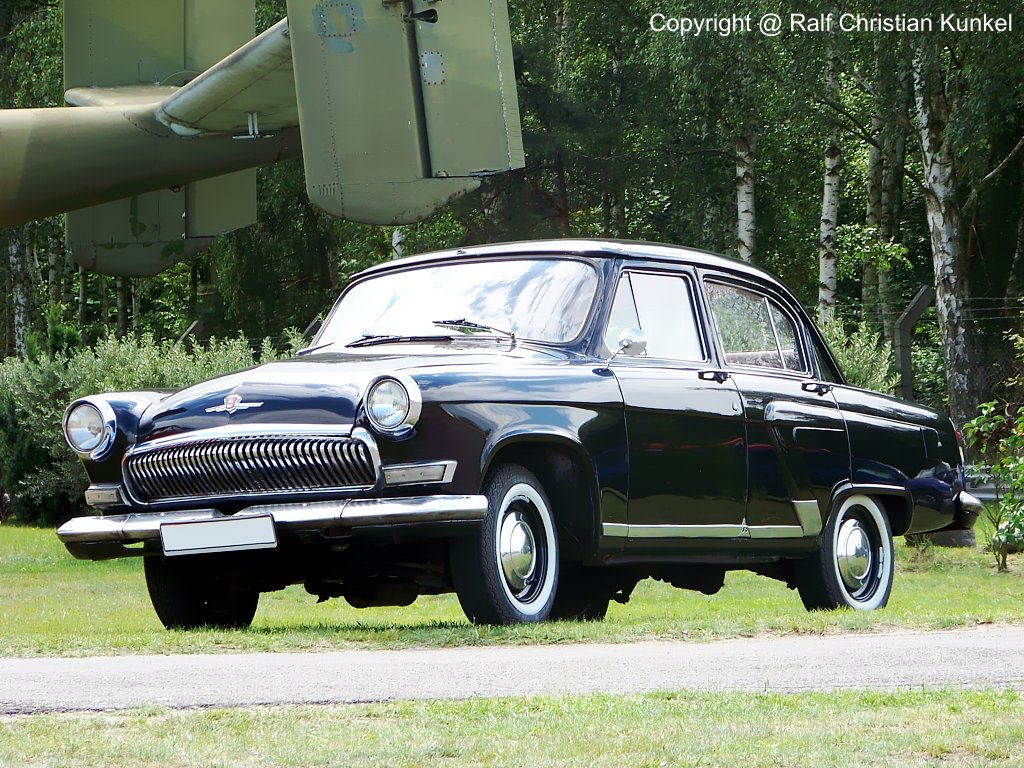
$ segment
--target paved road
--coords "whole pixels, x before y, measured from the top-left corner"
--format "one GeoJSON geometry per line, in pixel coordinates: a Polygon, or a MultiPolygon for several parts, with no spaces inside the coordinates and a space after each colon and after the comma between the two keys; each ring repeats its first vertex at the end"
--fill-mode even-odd
{"type": "Polygon", "coordinates": [[[915,688],[922,686],[1024,688],[1024,627],[937,632],[820,637],[809,636],[696,643],[649,642],[626,645],[580,645],[435,649],[426,650],[25,659],[0,659],[0,714],[117,709],[142,706],[195,707],[306,703],[343,703],[405,699],[428,699],[602,691],[620,693],[670,689],[778,691],[915,688]]]}

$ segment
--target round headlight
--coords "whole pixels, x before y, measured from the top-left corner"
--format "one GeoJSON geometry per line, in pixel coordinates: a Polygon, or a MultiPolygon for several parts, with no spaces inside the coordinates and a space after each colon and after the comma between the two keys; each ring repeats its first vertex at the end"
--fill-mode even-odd
{"type": "Polygon", "coordinates": [[[102,444],[106,437],[106,425],[103,417],[98,408],[88,403],[83,403],[74,407],[68,414],[65,420],[65,435],[68,442],[73,449],[80,453],[87,454],[95,450],[102,444]]]}
{"type": "Polygon", "coordinates": [[[405,423],[411,412],[411,399],[408,392],[401,382],[394,379],[382,379],[371,387],[366,399],[366,405],[367,415],[374,425],[383,430],[389,431],[397,429],[405,423]]]}

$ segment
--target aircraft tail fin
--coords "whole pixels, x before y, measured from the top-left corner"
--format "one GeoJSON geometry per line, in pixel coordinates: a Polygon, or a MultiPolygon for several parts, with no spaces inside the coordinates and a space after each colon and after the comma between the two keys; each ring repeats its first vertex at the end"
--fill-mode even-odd
{"type": "Polygon", "coordinates": [[[421,220],[449,200],[479,185],[479,177],[524,166],[506,0],[482,0],[449,4],[428,0],[287,0],[296,92],[308,194],[319,207],[345,219],[380,224],[401,224],[421,220]]]}

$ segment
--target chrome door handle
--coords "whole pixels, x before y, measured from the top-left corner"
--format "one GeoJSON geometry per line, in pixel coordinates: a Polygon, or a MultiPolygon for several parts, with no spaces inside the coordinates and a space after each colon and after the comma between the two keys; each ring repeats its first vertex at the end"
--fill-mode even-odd
{"type": "Polygon", "coordinates": [[[718,383],[722,383],[729,379],[730,375],[728,372],[719,370],[704,370],[698,372],[698,379],[706,381],[714,381],[718,383]]]}
{"type": "Polygon", "coordinates": [[[814,381],[804,381],[801,385],[803,391],[810,392],[820,395],[824,395],[832,390],[832,385],[824,382],[814,381]]]}

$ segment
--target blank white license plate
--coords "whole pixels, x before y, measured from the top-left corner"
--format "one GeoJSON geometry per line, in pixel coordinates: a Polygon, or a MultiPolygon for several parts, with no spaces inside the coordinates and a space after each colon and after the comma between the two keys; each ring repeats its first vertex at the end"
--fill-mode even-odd
{"type": "Polygon", "coordinates": [[[273,520],[269,515],[241,518],[220,518],[211,520],[170,522],[160,525],[160,533],[164,554],[168,556],[276,548],[277,543],[273,520]]]}

